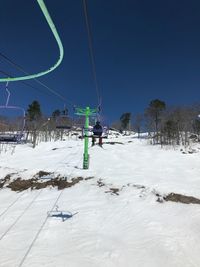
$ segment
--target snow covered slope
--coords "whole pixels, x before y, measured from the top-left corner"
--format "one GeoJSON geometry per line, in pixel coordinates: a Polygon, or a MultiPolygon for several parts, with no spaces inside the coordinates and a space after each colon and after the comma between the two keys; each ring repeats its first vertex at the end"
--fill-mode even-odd
{"type": "Polygon", "coordinates": [[[17,146],[13,155],[9,152],[0,154],[0,179],[11,173],[12,178],[30,179],[40,171],[53,172],[52,176],[59,174],[69,180],[75,177],[83,177],[84,179],[72,187],[61,190],[54,188],[46,188],[39,190],[28,190],[16,193],[5,187],[0,190],[0,267],[16,267],[21,266],[38,267],[42,266],[55,267],[125,267],[189,267],[200,266],[199,252],[200,248],[200,205],[167,202],[159,203],[156,195],[173,192],[200,197],[200,154],[182,154],[180,150],[166,149],[148,145],[145,139],[139,140],[133,136],[105,140],[103,148],[96,146],[90,148],[90,170],[82,170],[83,140],[69,140],[62,142],[42,143],[34,149],[26,145],[17,146]],[[61,217],[48,217],[47,212],[54,209],[64,212],[71,212],[75,216],[63,221],[61,217]]]}

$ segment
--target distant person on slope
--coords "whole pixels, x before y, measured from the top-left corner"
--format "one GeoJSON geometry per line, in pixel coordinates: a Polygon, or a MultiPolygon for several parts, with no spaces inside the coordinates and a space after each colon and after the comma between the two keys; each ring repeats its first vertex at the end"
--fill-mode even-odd
{"type": "Polygon", "coordinates": [[[103,130],[102,126],[101,126],[99,121],[97,121],[93,128],[93,133],[94,135],[92,137],[92,146],[96,145],[95,144],[95,140],[96,141],[95,137],[99,138],[99,145],[102,146],[102,136],[103,130]]]}

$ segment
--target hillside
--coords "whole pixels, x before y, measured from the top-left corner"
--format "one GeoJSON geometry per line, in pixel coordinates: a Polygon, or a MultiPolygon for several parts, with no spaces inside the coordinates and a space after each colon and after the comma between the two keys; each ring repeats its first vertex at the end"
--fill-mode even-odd
{"type": "Polygon", "coordinates": [[[83,141],[78,139],[47,143],[41,143],[34,149],[26,144],[17,146],[12,154],[12,149],[2,152],[0,156],[0,180],[5,182],[0,192],[0,266],[7,267],[27,266],[31,267],[35,266],[106,267],[134,267],[176,267],[196,267],[200,265],[199,253],[200,245],[199,223],[200,219],[199,204],[184,204],[177,202],[166,201],[165,197],[171,193],[175,193],[200,198],[200,181],[199,177],[200,163],[199,153],[183,154],[179,148],[165,148],[149,145],[146,139],[138,140],[134,135],[122,137],[106,139],[103,148],[96,146],[90,148],[90,170],[82,170],[83,141]],[[65,189],[58,190],[56,186],[51,185],[40,189],[30,190],[12,191],[7,185],[16,179],[27,180],[34,179],[43,183],[48,181],[65,178],[68,184],[65,189]]]}

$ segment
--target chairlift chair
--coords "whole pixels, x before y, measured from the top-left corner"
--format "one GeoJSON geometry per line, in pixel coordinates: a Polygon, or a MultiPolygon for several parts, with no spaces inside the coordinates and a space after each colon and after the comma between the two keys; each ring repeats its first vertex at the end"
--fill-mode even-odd
{"type": "Polygon", "coordinates": [[[56,117],[56,129],[65,130],[69,130],[71,129],[71,125],[69,123],[68,111],[65,105],[64,106],[64,110],[61,112],[59,113],[62,113],[57,116],[56,117]]]}
{"type": "MultiPolygon", "coordinates": [[[[22,108],[18,106],[15,106],[9,105],[10,92],[8,89],[8,84],[7,82],[6,87],[7,97],[5,105],[0,105],[0,110],[7,110],[20,111],[20,112],[22,115],[22,123],[20,127],[20,129],[13,131],[10,130],[9,127],[3,131],[0,131],[0,143],[12,143],[17,144],[21,143],[22,139],[23,135],[24,137],[25,119],[25,110],[22,108]]],[[[9,126],[8,124],[7,126],[9,126]]]]}
{"type": "MultiPolygon", "coordinates": [[[[85,133],[88,132],[87,136],[90,138],[94,137],[95,138],[101,138],[99,137],[104,138],[108,138],[109,131],[109,127],[107,126],[102,126],[103,130],[103,131],[101,136],[97,135],[96,136],[93,132],[93,128],[94,127],[90,126],[89,127],[87,130],[84,126],[82,129],[82,133],[83,137],[87,134],[85,133]]],[[[98,131],[97,129],[96,132],[98,131]]]]}
{"type": "Polygon", "coordinates": [[[56,129],[65,130],[70,130],[71,128],[70,124],[69,123],[68,117],[65,115],[61,115],[57,117],[56,120],[56,129]]]}

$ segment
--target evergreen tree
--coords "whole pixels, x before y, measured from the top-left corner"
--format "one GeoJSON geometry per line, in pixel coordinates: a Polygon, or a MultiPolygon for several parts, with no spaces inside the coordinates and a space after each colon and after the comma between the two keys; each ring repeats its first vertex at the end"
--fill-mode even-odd
{"type": "Polygon", "coordinates": [[[34,100],[29,106],[27,110],[27,115],[30,121],[36,121],[41,118],[41,114],[42,116],[40,105],[38,101],[34,100]]]}
{"type": "Polygon", "coordinates": [[[168,120],[164,123],[164,125],[162,131],[162,135],[164,139],[164,143],[166,144],[170,144],[170,143],[172,144],[174,140],[177,136],[177,125],[175,121],[170,119],[168,120]]]}
{"type": "Polygon", "coordinates": [[[55,118],[56,118],[60,116],[68,116],[68,110],[66,107],[62,110],[57,109],[52,112],[52,117],[55,118]]]}
{"type": "Polygon", "coordinates": [[[68,114],[68,108],[67,110],[66,106],[62,112],[62,115],[65,116],[69,115],[68,114]]]}
{"type": "Polygon", "coordinates": [[[153,120],[155,127],[155,131],[158,136],[159,127],[158,127],[161,117],[162,112],[166,109],[166,105],[165,102],[158,99],[155,99],[150,102],[149,106],[146,111],[146,113],[147,117],[148,117],[152,120],[153,120]]]}
{"type": "Polygon", "coordinates": [[[125,113],[123,113],[120,118],[121,125],[121,129],[124,130],[126,130],[128,127],[129,125],[130,127],[131,113],[129,112],[125,113]]]}
{"type": "Polygon", "coordinates": [[[52,117],[55,118],[59,117],[61,115],[61,111],[58,109],[56,109],[56,110],[52,112],[52,117]]]}

